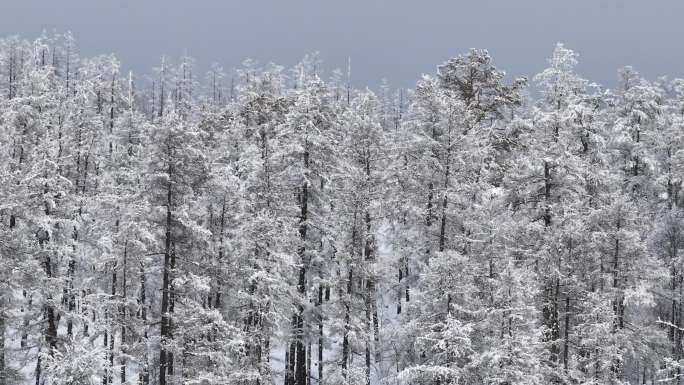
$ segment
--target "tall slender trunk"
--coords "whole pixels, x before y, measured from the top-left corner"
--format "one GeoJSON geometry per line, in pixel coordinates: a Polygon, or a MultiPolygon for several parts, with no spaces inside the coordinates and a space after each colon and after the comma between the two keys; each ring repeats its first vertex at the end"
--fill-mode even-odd
{"type": "Polygon", "coordinates": [[[564,336],[563,361],[564,369],[567,373],[568,367],[569,340],[570,318],[570,299],[569,295],[566,295],[565,303],[564,336]]]}
{"type": "MultiPolygon", "coordinates": [[[[548,277],[544,279],[544,286],[543,290],[544,296],[544,302],[542,312],[544,323],[547,329],[544,338],[545,342],[549,342],[550,360],[553,365],[558,362],[559,356],[559,350],[557,342],[560,336],[557,297],[559,284],[558,279],[548,277]]],[[[551,176],[551,168],[548,162],[544,160],[543,164],[544,174],[544,199],[543,218],[545,227],[549,232],[552,222],[552,216],[550,208],[551,200],[551,189],[552,185],[551,176]]]]}
{"type": "MultiPolygon", "coordinates": [[[[220,264],[223,259],[224,255],[224,238],[225,224],[226,202],[226,195],[224,194],[222,202],[222,206],[220,220],[219,241],[219,245],[218,258],[220,264]]],[[[222,284],[220,280],[217,282],[217,286],[215,295],[214,308],[220,309],[221,299],[222,284]]]]}
{"type": "MultiPolygon", "coordinates": [[[[0,311],[0,385],[6,385],[6,378],[5,353],[5,318],[4,314],[0,311]]],[[[5,309],[4,298],[4,292],[0,296],[0,308],[5,309]]]]}
{"type": "MultiPolygon", "coordinates": [[[[289,344],[289,348],[286,352],[286,359],[285,359],[287,367],[285,381],[285,385],[295,385],[295,374],[296,352],[297,346],[294,340],[289,344]]],[[[296,314],[292,316],[291,324],[291,328],[293,332],[292,339],[296,338],[297,318],[296,314]]]]}
{"type": "Polygon", "coordinates": [[[115,81],[116,77],[113,73],[112,77],[110,93],[110,99],[109,134],[109,142],[108,146],[110,159],[113,152],[113,141],[114,119],[115,116],[114,111],[114,104],[115,100],[114,96],[115,92],[115,81]]]}
{"type": "Polygon", "coordinates": [[[616,318],[615,329],[620,329],[624,328],[624,319],[623,315],[624,309],[624,300],[621,293],[619,291],[619,262],[620,242],[617,234],[621,228],[621,222],[618,218],[617,225],[617,229],[615,243],[613,263],[613,287],[616,291],[616,296],[614,302],[614,311],[616,318]]]}
{"type": "Polygon", "coordinates": [[[319,331],[318,342],[318,384],[320,385],[323,380],[323,354],[324,350],[323,343],[324,336],[323,315],[323,288],[322,284],[319,284],[318,293],[318,302],[319,312],[318,327],[319,331]]]}
{"type": "MultiPolygon", "coordinates": [[[[108,371],[110,374],[109,382],[112,383],[112,380],[114,368],[114,349],[116,330],[115,326],[117,322],[116,321],[116,312],[113,312],[112,316],[110,332],[109,341],[109,366],[108,371]]],[[[117,274],[117,265],[115,265],[112,270],[112,277],[111,296],[112,300],[116,300],[117,274]]]]}
{"type": "Polygon", "coordinates": [[[81,313],[83,317],[84,321],[82,322],[83,326],[83,336],[89,336],[89,324],[87,320],[88,312],[87,296],[88,294],[87,290],[82,290],[81,293],[81,313]]]}
{"type": "Polygon", "coordinates": [[[403,277],[403,266],[401,266],[403,262],[403,257],[399,262],[400,265],[398,269],[398,286],[397,305],[396,312],[397,314],[401,314],[402,310],[402,302],[403,292],[402,287],[403,281],[402,283],[403,277]]]}
{"type": "MultiPolygon", "coordinates": [[[[450,169],[451,147],[451,134],[452,126],[450,122],[447,136],[448,138],[447,143],[447,147],[445,155],[445,170],[443,186],[443,193],[440,228],[439,243],[439,252],[444,252],[446,245],[446,228],[447,218],[448,196],[448,190],[450,182],[450,169]]],[[[447,306],[446,313],[451,314],[451,304],[452,300],[451,296],[451,292],[447,292],[447,296],[446,300],[447,306]]]]}
{"type": "Polygon", "coordinates": [[[160,75],[159,84],[160,82],[159,100],[159,104],[158,117],[163,117],[164,109],[164,99],[165,95],[164,94],[165,72],[165,60],[162,56],[162,61],[160,75]]]}
{"type": "MultiPolygon", "coordinates": [[[[380,359],[378,348],[379,344],[379,319],[377,310],[375,280],[376,280],[374,266],[376,255],[376,243],[372,228],[372,222],[370,213],[367,209],[365,213],[366,234],[364,250],[365,258],[367,265],[368,283],[368,309],[372,314],[373,338],[376,355],[375,359],[378,363],[380,359]]],[[[371,154],[370,149],[366,148],[364,152],[365,157],[364,161],[365,165],[366,180],[368,191],[368,197],[372,196],[371,154]]],[[[370,372],[370,365],[367,370],[370,372]]]]}
{"type": "Polygon", "coordinates": [[[72,338],[73,334],[73,314],[72,314],[75,309],[75,302],[74,285],[73,283],[75,271],[75,259],[76,247],[76,243],[78,239],[78,234],[76,228],[74,228],[72,254],[69,261],[68,265],[67,276],[67,280],[65,290],[66,298],[65,298],[67,309],[69,313],[67,319],[67,336],[72,338]]]}
{"type": "MultiPolygon", "coordinates": [[[[106,385],[111,382],[110,379],[110,366],[105,363],[103,367],[102,385],[106,385]]],[[[108,336],[107,325],[105,328],[103,336],[103,345],[104,357],[106,363],[108,357],[107,351],[108,347],[108,336]]],[[[105,312],[105,324],[109,323],[108,317],[105,312]]]]}
{"type": "Polygon", "coordinates": [[[404,275],[406,280],[405,287],[405,301],[408,303],[410,300],[410,288],[408,279],[409,277],[409,262],[407,257],[404,262],[405,262],[404,269],[404,275]]]}
{"type": "Polygon", "coordinates": [[[42,375],[41,366],[41,361],[40,350],[39,353],[36,364],[35,373],[35,385],[41,385],[41,373],[42,375]]]}
{"type": "MultiPolygon", "coordinates": [[[[166,209],[166,219],[165,246],[163,270],[162,285],[161,316],[161,328],[160,333],[161,341],[160,345],[159,372],[159,385],[166,385],[167,381],[167,373],[170,359],[169,354],[167,347],[170,337],[170,321],[169,306],[170,302],[169,298],[171,273],[171,252],[172,235],[171,231],[172,227],[172,189],[171,182],[173,174],[173,168],[171,164],[171,157],[169,157],[167,190],[166,209]]],[[[170,145],[167,145],[169,155],[171,155],[171,150],[170,145]]]]}
{"type": "Polygon", "coordinates": [[[122,296],[121,317],[121,330],[120,341],[121,359],[120,378],[121,384],[125,384],[126,380],[126,322],[127,290],[127,239],[124,244],[123,266],[122,277],[122,296]]]}
{"type": "MultiPolygon", "coordinates": [[[[7,375],[5,361],[5,330],[6,324],[5,315],[3,311],[0,311],[0,385],[7,385],[7,375]]],[[[11,233],[16,224],[16,220],[14,215],[10,215],[10,219],[9,228],[11,233]]],[[[5,293],[0,293],[0,309],[5,309],[5,293]]],[[[10,94],[11,96],[11,89],[10,94]]],[[[24,294],[25,297],[25,291],[24,294]]]]}
{"type": "Polygon", "coordinates": [[[551,183],[551,171],[548,162],[544,161],[543,166],[544,164],[544,215],[543,213],[544,224],[546,228],[550,227],[552,218],[551,217],[550,207],[551,183]]]}
{"type": "MultiPolygon", "coordinates": [[[[618,212],[618,218],[616,224],[615,244],[614,249],[612,275],[613,273],[613,288],[615,292],[615,297],[613,301],[613,309],[615,318],[613,322],[613,333],[615,333],[619,330],[624,328],[624,320],[623,316],[624,308],[624,301],[619,286],[619,264],[620,242],[618,235],[622,224],[618,212]]],[[[616,358],[611,365],[611,370],[616,378],[621,378],[622,374],[622,362],[621,358],[616,358]]]]}
{"type": "Polygon", "coordinates": [[[366,299],[366,315],[365,319],[366,327],[365,352],[365,371],[366,385],[370,385],[371,361],[371,336],[372,332],[371,327],[371,284],[369,279],[367,291],[365,295],[366,299]]]}
{"type": "Polygon", "coordinates": [[[8,59],[9,70],[8,73],[8,99],[12,100],[13,96],[13,92],[14,68],[14,55],[11,55],[8,59]]]}
{"type": "Polygon", "coordinates": [[[348,374],[347,369],[350,355],[349,336],[350,331],[351,327],[350,320],[352,294],[353,276],[353,269],[350,262],[348,267],[347,288],[347,297],[345,301],[344,330],[342,348],[342,361],[341,365],[344,378],[346,379],[348,374]]]}
{"type": "MultiPolygon", "coordinates": [[[[169,294],[169,313],[170,315],[168,325],[168,334],[169,340],[174,340],[174,320],[172,316],[174,312],[176,300],[176,293],[173,281],[176,269],[176,259],[175,242],[171,241],[171,258],[170,271],[169,294]]],[[[167,352],[167,375],[174,375],[175,362],[174,357],[174,350],[172,349],[167,352]]]]}
{"type": "Polygon", "coordinates": [[[367,274],[365,299],[366,323],[365,358],[365,367],[366,385],[370,385],[371,361],[371,349],[372,351],[371,335],[373,335],[373,340],[377,340],[378,337],[376,332],[377,318],[377,314],[374,309],[374,278],[372,269],[372,265],[374,261],[374,244],[371,233],[371,222],[370,215],[367,211],[365,215],[366,229],[366,236],[364,248],[364,257],[366,264],[367,274]]]}
{"type": "Polygon", "coordinates": [[[434,185],[431,181],[428,185],[428,190],[427,203],[425,223],[428,228],[432,225],[433,209],[434,189],[434,185]]]}
{"type": "MultiPolygon", "coordinates": [[[[677,332],[677,336],[675,340],[676,351],[674,356],[677,361],[681,360],[682,356],[682,317],[684,314],[682,308],[682,301],[683,287],[682,286],[683,280],[681,272],[679,275],[679,287],[678,310],[678,315],[676,323],[677,332]]],[[[681,368],[678,366],[676,376],[677,382],[679,385],[681,378],[681,368]]]]}
{"type": "Polygon", "coordinates": [[[439,251],[442,252],[445,250],[446,234],[447,213],[448,199],[449,176],[450,172],[450,147],[447,151],[446,164],[445,171],[444,188],[442,204],[442,208],[440,228],[439,243],[439,251]]]}
{"type": "Polygon", "coordinates": [[[142,385],[149,385],[149,365],[147,344],[148,334],[147,315],[146,292],[146,278],[143,264],[141,261],[139,271],[141,284],[140,291],[140,308],[141,306],[140,314],[144,332],[143,336],[144,340],[143,347],[143,361],[141,364],[142,368],[139,374],[139,383],[142,385]]]}
{"type": "Polygon", "coordinates": [[[284,361],[286,366],[285,371],[284,385],[291,385],[292,369],[290,363],[290,358],[289,347],[285,349],[285,356],[284,361]]]}
{"type": "Polygon", "coordinates": [[[310,340],[309,340],[307,344],[307,350],[306,371],[306,385],[311,385],[311,370],[312,344],[310,340]]]}
{"type": "MultiPolygon", "coordinates": [[[[45,318],[47,322],[47,327],[44,336],[49,348],[48,354],[52,356],[56,350],[57,338],[57,321],[51,293],[48,290],[47,299],[43,309],[45,318]]],[[[47,254],[43,261],[43,268],[47,278],[49,279],[53,279],[52,268],[52,262],[49,254],[47,254]]],[[[44,250],[44,244],[50,241],[49,233],[45,230],[40,230],[37,235],[41,250],[44,250]]],[[[46,200],[44,211],[46,216],[50,216],[51,214],[49,206],[46,200]]],[[[40,356],[37,365],[36,375],[39,376],[40,372],[40,356]]],[[[48,193],[48,187],[46,183],[43,190],[44,195],[48,193]]]]}
{"type": "MultiPolygon", "coordinates": [[[[300,264],[298,282],[298,292],[301,297],[297,306],[295,339],[296,343],[295,378],[295,385],[306,385],[307,376],[306,369],[306,353],[304,342],[304,329],[303,318],[304,308],[303,303],[306,292],[306,277],[308,261],[306,259],[306,245],[308,226],[308,213],[309,186],[306,179],[302,185],[300,201],[300,212],[299,233],[301,244],[299,250],[300,264]]],[[[309,166],[308,140],[306,141],[303,156],[303,166],[306,172],[308,172],[309,166]]]]}
{"type": "MultiPolygon", "coordinates": [[[[48,302],[45,306],[45,312],[47,320],[48,326],[46,332],[46,341],[48,342],[49,350],[49,354],[52,355],[56,349],[57,339],[57,325],[54,307],[51,303],[51,297],[49,294],[48,298],[48,302]]],[[[44,262],[47,277],[52,279],[51,266],[51,259],[47,256],[45,263],[44,262]]]]}

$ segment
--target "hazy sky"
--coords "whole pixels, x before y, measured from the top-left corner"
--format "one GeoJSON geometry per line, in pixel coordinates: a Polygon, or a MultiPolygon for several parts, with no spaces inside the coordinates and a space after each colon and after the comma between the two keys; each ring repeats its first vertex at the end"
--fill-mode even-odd
{"type": "Polygon", "coordinates": [[[306,53],[320,51],[327,70],[346,67],[348,56],[352,61],[352,80],[355,86],[377,86],[381,78],[386,77],[393,86],[411,87],[422,73],[434,73],[436,65],[473,47],[489,49],[498,67],[513,75],[533,75],[542,69],[556,42],[560,41],[580,53],[579,73],[591,80],[607,85],[615,84],[617,67],[629,64],[649,78],[663,75],[684,77],[684,0],[472,0],[468,1],[408,0],[164,0],[0,0],[0,36],[17,35],[35,39],[42,31],[73,32],[82,57],[113,52],[123,62],[123,68],[146,72],[158,64],[162,54],[177,58],[186,49],[197,61],[198,69],[204,71],[214,60],[228,69],[237,66],[248,56],[263,63],[271,61],[290,67],[306,53]]]}

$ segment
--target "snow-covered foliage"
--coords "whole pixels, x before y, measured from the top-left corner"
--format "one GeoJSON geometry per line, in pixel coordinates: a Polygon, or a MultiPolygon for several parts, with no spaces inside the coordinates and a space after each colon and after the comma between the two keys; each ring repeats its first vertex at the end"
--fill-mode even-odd
{"type": "Polygon", "coordinates": [[[578,54],[558,43],[545,69],[528,83],[524,78],[509,79],[485,50],[475,49],[446,61],[432,74],[419,79],[414,90],[392,90],[386,81],[378,92],[352,89],[339,70],[326,81],[318,55],[309,55],[291,70],[247,61],[231,74],[214,64],[206,76],[196,75],[192,58],[162,59],[149,78],[122,73],[115,57],[80,58],[71,34],[28,41],[7,37],[0,44],[0,384],[177,384],[294,385],[637,384],[678,383],[683,365],[684,215],[684,79],[647,81],[629,66],[619,70],[620,87],[608,91],[576,74],[578,54]]]}

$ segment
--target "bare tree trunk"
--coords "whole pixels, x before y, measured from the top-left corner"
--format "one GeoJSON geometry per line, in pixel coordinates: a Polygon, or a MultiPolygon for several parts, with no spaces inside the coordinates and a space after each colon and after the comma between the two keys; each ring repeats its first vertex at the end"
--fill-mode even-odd
{"type": "Polygon", "coordinates": [[[405,260],[405,264],[404,269],[405,267],[404,276],[406,281],[405,286],[405,301],[408,303],[410,300],[410,288],[408,278],[409,280],[409,262],[407,257],[405,260]]]}
{"type": "MultiPolygon", "coordinates": [[[[560,332],[558,315],[557,292],[558,280],[549,277],[545,279],[544,288],[544,293],[545,303],[543,304],[542,313],[545,324],[547,328],[544,338],[545,342],[550,342],[550,362],[555,365],[558,362],[559,354],[557,342],[560,336],[560,332]]],[[[551,227],[552,217],[550,209],[551,193],[551,168],[547,161],[543,161],[544,171],[544,212],[543,217],[545,228],[548,229],[551,227]]]]}
{"type": "Polygon", "coordinates": [[[365,296],[366,300],[366,339],[365,344],[366,385],[370,385],[371,361],[371,335],[373,335],[373,340],[377,341],[378,336],[376,332],[377,316],[373,305],[374,301],[374,277],[371,268],[374,258],[374,244],[371,232],[371,222],[370,215],[367,211],[365,215],[366,229],[366,236],[364,248],[364,257],[366,264],[367,271],[366,290],[365,296]],[[371,319],[373,323],[371,326],[371,319]]]}
{"type": "MultiPolygon", "coordinates": [[[[300,215],[299,234],[302,244],[299,250],[300,264],[298,282],[298,292],[301,296],[300,301],[303,301],[306,294],[306,276],[307,270],[306,249],[306,245],[308,226],[308,204],[309,194],[308,189],[309,187],[307,179],[302,184],[300,203],[300,215]]],[[[299,302],[296,318],[296,327],[295,338],[296,342],[295,385],[306,385],[307,374],[306,371],[306,352],[304,344],[304,329],[303,318],[304,308],[303,303],[299,302]]],[[[308,143],[307,141],[303,155],[303,163],[304,169],[308,171],[309,167],[309,160],[308,143]]]]}
{"type": "Polygon", "coordinates": [[[110,97],[109,132],[109,157],[111,158],[113,151],[113,138],[114,120],[115,114],[114,116],[115,97],[114,99],[115,83],[116,77],[113,73],[111,83],[110,97]]]}
{"type": "Polygon", "coordinates": [[[81,293],[81,302],[82,300],[81,308],[81,312],[83,316],[84,321],[83,322],[83,336],[89,336],[89,324],[87,320],[88,313],[87,298],[87,290],[82,290],[81,293]]]}
{"type": "Polygon", "coordinates": [[[143,325],[145,342],[143,345],[144,352],[143,356],[142,369],[139,375],[139,383],[142,385],[149,385],[149,364],[147,346],[148,333],[147,316],[146,291],[146,280],[144,266],[141,261],[139,270],[141,283],[140,294],[141,318],[143,325]]]}
{"type": "MultiPolygon", "coordinates": [[[[223,260],[224,254],[224,238],[225,224],[226,202],[226,195],[224,194],[222,202],[222,205],[220,221],[219,242],[219,248],[218,257],[219,261],[223,260]]],[[[221,310],[220,309],[220,301],[221,297],[222,283],[218,281],[215,295],[214,308],[221,310]]]]}
{"type": "Polygon", "coordinates": [[[41,385],[41,360],[40,351],[37,353],[39,354],[37,359],[35,373],[35,385],[41,385]]]}
{"type": "MultiPolygon", "coordinates": [[[[675,358],[678,362],[682,357],[682,317],[684,313],[682,309],[682,302],[683,286],[682,288],[683,278],[681,272],[678,274],[679,278],[679,287],[678,310],[678,315],[676,324],[677,330],[677,337],[675,342],[675,346],[677,347],[675,358]]],[[[679,366],[677,369],[677,384],[681,384],[681,369],[679,366]]]]}
{"type": "Polygon", "coordinates": [[[370,281],[368,285],[368,290],[366,294],[366,330],[365,353],[365,371],[366,385],[370,385],[371,361],[371,304],[370,281]]]}
{"type": "MultiPolygon", "coordinates": [[[[54,306],[50,303],[51,299],[51,296],[48,296],[48,303],[45,307],[45,311],[48,324],[46,338],[49,348],[49,353],[50,355],[54,354],[54,350],[56,349],[57,337],[57,324],[55,315],[54,306]]],[[[48,256],[45,262],[45,268],[48,278],[52,278],[51,269],[51,260],[48,256]]]]}
{"type": "MultiPolygon", "coordinates": [[[[113,311],[111,323],[111,327],[109,339],[109,366],[108,371],[110,374],[109,382],[112,383],[112,380],[114,368],[114,351],[116,323],[116,313],[113,311]]],[[[112,273],[112,277],[111,296],[112,300],[116,300],[117,273],[117,265],[113,266],[112,273]]]]}
{"type": "MultiPolygon", "coordinates": [[[[286,352],[286,358],[287,368],[285,381],[285,385],[295,385],[295,380],[296,348],[297,350],[296,342],[293,340],[290,344],[289,348],[289,352],[286,352]]],[[[297,322],[297,318],[296,314],[292,316],[291,326],[293,333],[292,338],[296,338],[297,322]]]]}
{"type": "Polygon", "coordinates": [[[284,361],[286,366],[285,373],[284,385],[291,385],[292,368],[290,364],[290,361],[289,348],[285,350],[285,357],[284,361]]]}
{"type": "MultiPolygon", "coordinates": [[[[5,361],[5,321],[6,323],[4,311],[0,311],[0,385],[7,385],[7,375],[5,361]]],[[[14,215],[10,215],[10,220],[9,227],[11,233],[17,223],[14,215]]],[[[5,299],[4,293],[0,293],[0,309],[5,309],[5,299]]],[[[22,336],[22,349],[24,346],[23,334],[22,336]]],[[[12,75],[10,73],[10,80],[12,75]]],[[[24,296],[27,294],[24,292],[24,296]]],[[[11,89],[10,94],[11,96],[11,89]]],[[[11,82],[10,85],[11,88],[11,82]]]]}
{"type": "MultiPolygon", "coordinates": [[[[624,303],[622,295],[619,288],[619,263],[620,241],[618,237],[618,234],[621,228],[621,220],[618,212],[618,218],[616,224],[616,232],[615,245],[613,259],[613,287],[615,291],[615,297],[613,301],[613,309],[615,317],[616,318],[613,324],[613,333],[616,333],[619,329],[623,329],[624,325],[623,310],[624,312],[624,303]]],[[[620,358],[616,358],[612,364],[611,370],[616,378],[621,378],[622,374],[622,362],[620,358]]]]}
{"type": "MultiPolygon", "coordinates": [[[[111,382],[109,381],[110,377],[109,370],[110,368],[106,363],[104,364],[102,381],[103,385],[106,385],[111,382]]],[[[107,359],[108,337],[108,333],[106,329],[105,329],[103,337],[103,347],[105,362],[107,359]]],[[[107,324],[109,323],[108,318],[109,317],[105,315],[105,323],[107,324]]]]}
{"type": "MultiPolygon", "coordinates": [[[[174,312],[176,300],[176,296],[175,287],[173,281],[174,276],[175,278],[176,264],[176,259],[175,242],[171,241],[171,261],[170,272],[171,278],[169,284],[169,314],[172,315],[174,312]]],[[[175,363],[174,356],[175,356],[173,348],[167,352],[167,361],[168,375],[174,375],[175,363]]],[[[169,339],[172,340],[174,339],[174,320],[172,316],[169,316],[169,339]]]]}
{"type": "MultiPolygon", "coordinates": [[[[166,220],[165,246],[162,285],[161,318],[161,329],[160,333],[161,339],[160,347],[159,372],[159,385],[166,385],[167,381],[166,375],[168,370],[169,362],[171,358],[167,349],[170,337],[170,326],[169,301],[171,273],[171,246],[172,240],[171,236],[172,218],[172,188],[171,183],[173,172],[170,159],[168,169],[168,177],[169,181],[167,185],[166,220]]],[[[170,143],[168,146],[169,156],[171,152],[170,143]]]]}
{"type": "Polygon", "coordinates": [[[570,299],[569,295],[566,295],[565,306],[565,315],[564,342],[563,357],[564,369],[567,373],[568,367],[569,340],[570,318],[570,299]]]}
{"type": "Polygon", "coordinates": [[[320,385],[323,380],[323,353],[324,349],[323,344],[324,335],[323,318],[323,289],[322,284],[319,284],[318,295],[319,319],[318,327],[319,331],[318,346],[318,384],[320,385]]]}
{"type": "MultiPolygon", "coordinates": [[[[348,373],[347,369],[350,355],[349,336],[351,327],[350,320],[353,280],[353,270],[351,262],[348,267],[347,288],[347,297],[345,301],[344,330],[342,348],[342,363],[341,363],[343,375],[346,380],[348,373]]],[[[354,235],[355,231],[353,233],[352,239],[355,239],[354,235]]]]}
{"type": "Polygon", "coordinates": [[[120,339],[121,361],[120,378],[121,384],[125,384],[126,380],[126,332],[126,324],[127,322],[126,317],[127,295],[127,239],[124,244],[123,267],[122,276],[123,274],[122,291],[122,301],[123,303],[121,309],[121,334],[120,339]]]}
{"type": "Polygon", "coordinates": [[[165,60],[162,56],[162,61],[160,75],[160,81],[159,79],[160,86],[159,107],[158,113],[158,117],[163,117],[164,107],[164,94],[165,72],[165,60]]]}
{"type": "Polygon", "coordinates": [[[306,372],[306,385],[311,385],[311,369],[312,345],[310,340],[307,344],[307,351],[306,372]]]}
{"type": "MultiPolygon", "coordinates": [[[[67,275],[67,280],[65,290],[66,297],[65,300],[67,303],[67,309],[69,313],[67,317],[67,333],[68,337],[73,337],[73,315],[72,313],[75,309],[75,298],[73,281],[75,272],[75,257],[76,256],[72,255],[69,261],[67,275]]],[[[74,228],[74,232],[73,236],[74,244],[72,249],[72,253],[76,254],[76,243],[78,239],[76,228],[74,228]]]]}
{"type": "MultiPolygon", "coordinates": [[[[0,311],[0,385],[6,385],[7,381],[7,376],[5,362],[5,315],[0,311]]],[[[0,308],[5,309],[4,295],[0,295],[0,308]]]]}
{"type": "Polygon", "coordinates": [[[13,96],[13,91],[14,69],[14,56],[12,53],[8,59],[9,70],[8,73],[8,99],[12,100],[13,96]]]}
{"type": "Polygon", "coordinates": [[[402,298],[404,293],[403,292],[402,282],[403,278],[403,269],[402,262],[403,264],[403,260],[402,258],[399,262],[400,265],[398,269],[398,288],[397,305],[396,312],[397,314],[401,314],[402,310],[402,298]]]}

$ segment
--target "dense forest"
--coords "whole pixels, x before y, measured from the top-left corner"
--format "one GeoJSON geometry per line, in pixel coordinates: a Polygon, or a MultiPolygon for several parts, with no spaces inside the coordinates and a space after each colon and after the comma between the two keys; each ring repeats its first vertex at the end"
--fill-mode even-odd
{"type": "Polygon", "coordinates": [[[291,69],[247,61],[233,72],[214,64],[206,74],[196,73],[192,58],[164,59],[146,76],[124,72],[113,55],[82,58],[70,33],[28,41],[14,36],[0,42],[0,385],[133,384],[147,385],[214,384],[256,385],[681,384],[683,359],[684,283],[684,79],[645,80],[631,66],[619,69],[616,89],[606,89],[576,74],[577,54],[561,44],[549,49],[548,69],[530,78],[512,78],[496,67],[487,50],[475,49],[450,59],[418,80],[413,90],[393,90],[386,82],[374,92],[350,87],[350,68],[324,75],[318,55],[309,55],[291,69]]]}

